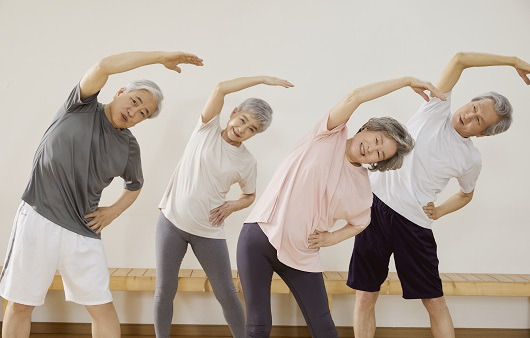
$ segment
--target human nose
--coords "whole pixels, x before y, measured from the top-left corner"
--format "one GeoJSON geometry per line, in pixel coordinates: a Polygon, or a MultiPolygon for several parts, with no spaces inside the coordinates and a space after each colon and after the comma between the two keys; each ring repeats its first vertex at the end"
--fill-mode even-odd
{"type": "Polygon", "coordinates": [[[128,110],[128,113],[131,118],[134,118],[140,109],[141,108],[132,108],[128,110]]]}

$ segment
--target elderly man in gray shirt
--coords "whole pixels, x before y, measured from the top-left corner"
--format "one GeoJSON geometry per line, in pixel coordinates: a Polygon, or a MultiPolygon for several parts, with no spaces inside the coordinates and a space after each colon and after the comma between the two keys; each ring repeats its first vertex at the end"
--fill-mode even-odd
{"type": "Polygon", "coordinates": [[[32,312],[35,306],[42,305],[56,270],[61,273],[67,300],[85,305],[93,320],[92,329],[93,336],[120,337],[120,326],[109,288],[109,277],[103,245],[100,239],[101,231],[133,203],[138,196],[143,183],[139,145],[129,129],[138,123],[158,115],[163,97],[159,87],[153,82],[146,80],[136,81],[120,89],[109,104],[98,103],[97,96],[110,75],[127,71],[146,65],[159,63],[171,70],[180,72],[179,63],[202,65],[202,60],[195,55],[178,52],[131,52],[106,57],[89,69],[61,106],[36,151],[30,180],[24,192],[14,223],[3,270],[0,274],[0,295],[9,301],[3,322],[2,337],[29,337],[32,312]],[[124,179],[124,190],[115,203],[107,207],[98,207],[103,189],[118,175],[124,179]]]}

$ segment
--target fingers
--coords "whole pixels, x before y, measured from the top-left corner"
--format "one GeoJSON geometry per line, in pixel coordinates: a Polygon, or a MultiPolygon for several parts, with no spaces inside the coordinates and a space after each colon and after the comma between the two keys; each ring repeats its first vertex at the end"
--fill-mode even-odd
{"type": "Polygon", "coordinates": [[[525,83],[525,84],[530,85],[530,79],[528,77],[528,72],[526,72],[522,70],[518,69],[517,71],[518,73],[525,83]]]}
{"type": "Polygon", "coordinates": [[[287,88],[294,87],[294,85],[288,81],[286,80],[281,80],[281,85],[285,88],[287,88]]]}
{"type": "Polygon", "coordinates": [[[190,53],[183,53],[184,60],[186,60],[183,62],[199,66],[203,66],[203,59],[202,59],[195,55],[190,53]]]}
{"type": "Polygon", "coordinates": [[[217,208],[211,211],[211,215],[209,219],[210,223],[214,226],[217,226],[222,224],[227,216],[219,209],[221,208],[217,208]]]}
{"type": "Polygon", "coordinates": [[[440,99],[443,101],[447,100],[446,99],[445,95],[437,88],[433,85],[431,83],[427,83],[428,89],[431,93],[431,94],[440,99]]]}
{"type": "Polygon", "coordinates": [[[425,101],[429,102],[430,100],[430,99],[426,93],[425,92],[424,93],[422,88],[413,88],[413,90],[421,96],[425,101]]]}

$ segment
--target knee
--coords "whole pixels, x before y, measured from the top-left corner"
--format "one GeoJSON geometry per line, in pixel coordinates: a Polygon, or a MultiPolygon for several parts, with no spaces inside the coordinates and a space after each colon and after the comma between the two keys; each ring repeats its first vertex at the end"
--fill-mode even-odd
{"type": "Polygon", "coordinates": [[[158,286],[158,284],[155,288],[155,292],[154,297],[155,301],[162,302],[173,302],[177,292],[177,287],[174,288],[163,285],[158,286]]]}
{"type": "Polygon", "coordinates": [[[106,319],[110,320],[113,319],[117,319],[117,314],[113,302],[108,303],[96,305],[86,305],[85,307],[93,319],[97,320],[98,319],[106,319]]]}
{"type": "Polygon", "coordinates": [[[219,303],[224,307],[226,306],[233,307],[235,303],[235,305],[239,306],[241,302],[240,302],[238,293],[237,292],[234,286],[233,288],[229,288],[222,290],[215,291],[214,294],[219,303]]]}
{"type": "Polygon", "coordinates": [[[447,306],[445,300],[445,299],[442,295],[442,297],[426,299],[422,299],[422,302],[425,307],[429,313],[437,313],[447,311],[447,306]]]}
{"type": "Polygon", "coordinates": [[[18,316],[31,316],[32,312],[35,307],[33,306],[25,305],[13,302],[9,302],[6,311],[13,315],[18,316]]]}
{"type": "Polygon", "coordinates": [[[355,305],[356,309],[370,309],[374,307],[376,303],[378,296],[379,292],[371,292],[361,291],[357,290],[355,296],[355,305]]]}
{"type": "Polygon", "coordinates": [[[267,324],[263,325],[259,325],[247,324],[247,337],[254,338],[269,338],[271,333],[272,328],[272,324],[268,325],[267,324]]]}

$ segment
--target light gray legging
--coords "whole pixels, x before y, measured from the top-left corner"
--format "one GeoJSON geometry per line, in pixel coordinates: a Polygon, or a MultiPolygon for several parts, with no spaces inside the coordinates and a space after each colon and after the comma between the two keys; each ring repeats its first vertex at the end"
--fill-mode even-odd
{"type": "Polygon", "coordinates": [[[163,338],[169,337],[173,311],[173,301],[177,291],[178,283],[178,272],[189,243],[209,279],[216,297],[222,307],[224,315],[234,337],[245,338],[245,321],[243,309],[233,282],[227,245],[225,239],[211,239],[193,235],[176,228],[161,212],[156,231],[156,286],[154,302],[154,317],[156,337],[163,338]]]}

